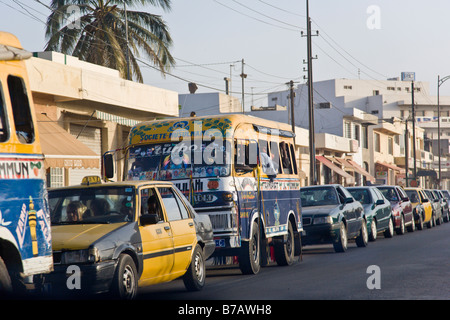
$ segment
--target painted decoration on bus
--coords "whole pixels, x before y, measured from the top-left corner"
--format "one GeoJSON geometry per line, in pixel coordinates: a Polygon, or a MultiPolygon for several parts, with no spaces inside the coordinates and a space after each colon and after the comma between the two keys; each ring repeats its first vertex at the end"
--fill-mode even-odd
{"type": "Polygon", "coordinates": [[[197,119],[176,121],[167,120],[163,121],[144,123],[133,128],[130,134],[129,144],[134,144],[146,142],[178,139],[183,137],[190,138],[198,138],[210,136],[219,136],[224,139],[232,137],[231,124],[231,120],[224,118],[203,118],[197,121],[197,119]]]}
{"type": "Polygon", "coordinates": [[[14,158],[9,158],[5,157],[0,159],[0,177],[1,181],[0,186],[0,231],[4,237],[15,243],[21,253],[23,259],[27,259],[40,256],[46,256],[51,255],[51,241],[50,218],[46,194],[45,180],[43,178],[45,173],[43,160],[34,158],[30,159],[14,158]]]}

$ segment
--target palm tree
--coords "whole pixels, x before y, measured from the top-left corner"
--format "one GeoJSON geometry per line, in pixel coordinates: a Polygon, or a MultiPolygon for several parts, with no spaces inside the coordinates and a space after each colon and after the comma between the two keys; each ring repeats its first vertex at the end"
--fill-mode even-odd
{"type": "Polygon", "coordinates": [[[148,5],[159,6],[166,12],[171,10],[171,0],[52,0],[51,4],[52,12],[47,19],[46,36],[47,42],[45,50],[59,52],[75,56],[82,60],[118,70],[123,78],[127,78],[129,72],[139,83],[144,81],[137,60],[142,52],[163,75],[175,65],[175,61],[169,51],[172,41],[168,28],[161,16],[140,11],[130,11],[124,9],[138,5],[148,5]],[[129,60],[129,69],[126,65],[129,60]]]}

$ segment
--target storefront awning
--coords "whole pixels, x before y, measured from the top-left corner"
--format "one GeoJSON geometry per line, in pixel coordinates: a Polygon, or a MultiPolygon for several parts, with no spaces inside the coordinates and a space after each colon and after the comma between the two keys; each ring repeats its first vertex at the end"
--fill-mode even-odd
{"type": "Polygon", "coordinates": [[[379,165],[386,167],[386,168],[394,170],[398,172],[403,172],[406,170],[395,165],[384,162],[378,161],[377,160],[376,164],[379,165]]]}
{"type": "Polygon", "coordinates": [[[350,163],[346,161],[346,159],[339,158],[333,157],[332,159],[328,159],[334,161],[340,165],[341,165],[347,170],[355,171],[355,169],[350,163]]]}
{"type": "Polygon", "coordinates": [[[45,156],[45,160],[44,163],[47,168],[51,167],[56,168],[99,168],[100,156],[88,147],[62,128],[56,123],[44,114],[37,114],[38,128],[42,150],[45,156]]]}
{"type": "Polygon", "coordinates": [[[367,180],[375,184],[376,178],[371,175],[363,168],[358,164],[352,160],[345,160],[353,166],[358,173],[365,176],[367,180]]]}
{"type": "Polygon", "coordinates": [[[342,169],[337,166],[323,156],[317,156],[316,154],[316,159],[325,165],[333,171],[338,174],[345,178],[347,184],[354,184],[355,181],[353,176],[352,176],[346,172],[342,169]]]}
{"type": "Polygon", "coordinates": [[[377,180],[364,169],[358,164],[354,161],[349,159],[339,158],[333,157],[332,159],[328,159],[334,161],[339,164],[343,166],[345,170],[350,170],[354,172],[355,171],[359,174],[365,176],[367,180],[373,183],[377,180]]]}

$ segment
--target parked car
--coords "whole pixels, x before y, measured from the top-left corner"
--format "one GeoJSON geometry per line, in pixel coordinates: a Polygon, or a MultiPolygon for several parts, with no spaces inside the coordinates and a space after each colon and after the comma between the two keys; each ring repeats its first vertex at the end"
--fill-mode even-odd
{"type": "Polygon", "coordinates": [[[211,222],[197,215],[181,192],[170,182],[141,181],[130,181],[126,182],[104,183],[67,187],[48,190],[52,227],[54,271],[46,277],[45,282],[53,288],[54,292],[65,291],[68,267],[75,265],[80,268],[80,293],[91,293],[108,292],[119,298],[131,299],[136,296],[138,287],[169,281],[182,276],[186,288],[191,291],[201,290],[205,283],[205,258],[210,256],[215,246],[212,236],[211,222]],[[196,227],[205,229],[203,233],[197,232],[196,227]]]}
{"type": "Polygon", "coordinates": [[[411,203],[408,197],[404,191],[400,186],[394,186],[386,185],[384,186],[376,186],[382,193],[390,202],[392,207],[392,212],[394,219],[394,226],[396,230],[397,234],[404,234],[406,227],[410,233],[415,230],[415,224],[412,207],[411,203]]]}
{"type": "Polygon", "coordinates": [[[443,195],[441,190],[435,189],[432,191],[436,194],[439,199],[441,205],[442,215],[442,220],[443,222],[447,222],[449,219],[449,205],[447,200],[445,196],[443,195]]]}
{"type": "Polygon", "coordinates": [[[442,208],[441,203],[439,199],[435,193],[430,189],[424,189],[425,193],[432,203],[433,209],[433,213],[432,222],[433,226],[440,225],[442,220],[442,208]]]}
{"type": "Polygon", "coordinates": [[[336,252],[346,252],[349,239],[355,239],[358,247],[367,247],[368,241],[367,222],[364,218],[364,209],[360,202],[354,200],[350,193],[343,186],[336,184],[332,185],[311,186],[301,188],[300,192],[302,203],[302,212],[304,231],[302,235],[302,243],[306,245],[324,243],[332,243],[336,252]]]}
{"type": "MultiPolygon", "coordinates": [[[[441,192],[446,199],[447,201],[448,206],[449,204],[449,212],[450,210],[450,192],[447,190],[441,190],[441,192]]],[[[445,222],[449,222],[450,221],[450,217],[448,215],[446,220],[444,219],[445,222]]],[[[449,213],[450,215],[450,212],[449,213]]]]}
{"type": "Polygon", "coordinates": [[[347,188],[355,200],[359,201],[364,206],[364,212],[367,223],[369,241],[375,241],[379,232],[384,232],[384,236],[387,238],[393,237],[394,233],[394,226],[392,216],[392,208],[390,203],[376,187],[372,186],[367,186],[363,187],[351,187],[347,188]]]}
{"type": "Polygon", "coordinates": [[[415,224],[419,230],[423,229],[425,223],[429,229],[433,226],[432,216],[433,218],[433,207],[431,202],[426,195],[422,188],[414,188],[405,188],[405,191],[409,198],[413,207],[413,211],[415,220],[415,224]]]}

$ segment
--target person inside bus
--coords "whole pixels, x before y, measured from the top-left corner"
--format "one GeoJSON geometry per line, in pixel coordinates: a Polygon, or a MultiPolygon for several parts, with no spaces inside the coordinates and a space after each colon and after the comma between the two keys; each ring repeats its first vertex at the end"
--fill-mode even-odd
{"type": "Polygon", "coordinates": [[[289,157],[288,146],[285,142],[281,142],[280,144],[280,148],[282,163],[284,172],[288,174],[291,174],[291,163],[289,157]]]}
{"type": "Polygon", "coordinates": [[[269,176],[275,176],[278,172],[278,170],[275,166],[273,159],[272,159],[274,155],[272,153],[272,158],[270,158],[267,152],[267,147],[263,145],[262,149],[262,153],[261,151],[260,154],[261,164],[263,172],[269,176]]]}
{"type": "Polygon", "coordinates": [[[67,205],[66,210],[67,217],[67,221],[73,222],[77,222],[82,220],[83,214],[86,210],[86,206],[79,201],[72,201],[67,205]]]}

